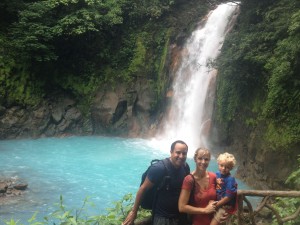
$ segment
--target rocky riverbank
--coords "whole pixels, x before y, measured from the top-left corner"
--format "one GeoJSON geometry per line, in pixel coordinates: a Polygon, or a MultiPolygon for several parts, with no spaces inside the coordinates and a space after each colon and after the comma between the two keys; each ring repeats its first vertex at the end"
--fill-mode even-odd
{"type": "Polygon", "coordinates": [[[1,178],[0,181],[0,205],[6,204],[13,200],[15,198],[24,194],[26,191],[28,187],[28,184],[22,181],[17,178],[1,178]]]}

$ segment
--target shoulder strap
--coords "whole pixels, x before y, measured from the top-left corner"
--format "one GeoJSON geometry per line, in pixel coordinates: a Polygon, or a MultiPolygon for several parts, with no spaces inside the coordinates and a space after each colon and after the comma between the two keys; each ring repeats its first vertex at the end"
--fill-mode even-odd
{"type": "Polygon", "coordinates": [[[194,174],[189,174],[192,178],[193,182],[193,186],[192,191],[195,187],[195,181],[196,183],[195,178],[193,175],[194,174]]]}
{"type": "Polygon", "coordinates": [[[164,175],[158,183],[154,197],[153,203],[152,206],[152,218],[154,215],[153,210],[154,210],[157,200],[158,193],[164,186],[166,181],[166,177],[170,177],[169,174],[169,170],[167,166],[169,162],[168,158],[166,158],[162,160],[152,160],[151,163],[152,166],[152,162],[155,161],[155,162],[162,161],[162,163],[164,167],[164,175]]]}
{"type": "Polygon", "coordinates": [[[193,197],[195,193],[195,182],[196,182],[194,177],[193,174],[188,174],[192,177],[193,183],[193,185],[190,193],[189,204],[193,203],[193,197]]]}
{"type": "Polygon", "coordinates": [[[155,163],[159,162],[161,160],[157,159],[153,159],[150,164],[153,165],[155,163]]]}
{"type": "Polygon", "coordinates": [[[170,173],[169,168],[170,160],[168,158],[164,158],[166,159],[161,160],[165,168],[165,175],[169,175],[170,173]]]}
{"type": "Polygon", "coordinates": [[[166,190],[169,190],[170,180],[170,173],[169,166],[170,162],[168,158],[164,158],[166,159],[161,160],[164,166],[164,175],[160,181],[158,187],[158,191],[162,189],[165,185],[166,190]]]}

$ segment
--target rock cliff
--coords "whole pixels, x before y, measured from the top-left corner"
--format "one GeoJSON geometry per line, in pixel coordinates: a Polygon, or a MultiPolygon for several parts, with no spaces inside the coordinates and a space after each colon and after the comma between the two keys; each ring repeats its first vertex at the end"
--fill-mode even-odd
{"type": "Polygon", "coordinates": [[[43,102],[36,106],[30,107],[15,106],[1,107],[0,112],[0,139],[31,138],[59,136],[74,135],[117,135],[131,137],[144,136],[149,132],[151,113],[153,102],[155,101],[154,92],[151,88],[150,84],[145,80],[137,80],[134,87],[123,84],[119,84],[116,89],[108,88],[99,89],[92,98],[88,113],[84,114],[75,98],[59,92],[50,98],[46,98],[43,102]]]}
{"type": "Polygon", "coordinates": [[[299,150],[297,146],[293,146],[284,152],[277,149],[273,149],[264,139],[264,134],[266,130],[266,124],[262,123],[254,127],[249,126],[245,122],[245,116],[247,112],[240,110],[235,117],[235,121],[225,128],[223,124],[218,124],[214,118],[215,132],[210,133],[215,146],[223,146],[221,147],[216,147],[221,151],[227,151],[232,153],[236,156],[238,164],[236,176],[245,182],[254,189],[260,189],[258,190],[268,189],[279,190],[288,188],[285,182],[290,173],[296,170],[298,165],[297,160],[297,155],[299,154],[299,150]]]}

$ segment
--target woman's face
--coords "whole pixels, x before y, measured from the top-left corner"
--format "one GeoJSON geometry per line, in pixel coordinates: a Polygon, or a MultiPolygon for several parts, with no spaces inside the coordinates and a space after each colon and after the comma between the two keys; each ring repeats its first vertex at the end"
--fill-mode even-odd
{"type": "Polygon", "coordinates": [[[195,162],[196,162],[197,169],[206,171],[207,167],[209,166],[210,158],[210,154],[202,151],[200,150],[197,154],[195,158],[195,162]]]}

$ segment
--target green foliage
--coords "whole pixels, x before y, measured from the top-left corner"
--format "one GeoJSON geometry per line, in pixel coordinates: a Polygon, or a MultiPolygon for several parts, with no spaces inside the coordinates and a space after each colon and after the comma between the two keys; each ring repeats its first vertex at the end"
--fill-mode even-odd
{"type": "MultiPolygon", "coordinates": [[[[300,79],[299,75],[300,61],[300,32],[299,28],[300,20],[299,11],[293,14],[292,14],[287,27],[289,36],[277,42],[277,46],[274,50],[273,56],[269,59],[266,65],[266,69],[270,72],[271,76],[268,82],[268,93],[263,112],[266,118],[270,118],[275,127],[278,132],[276,132],[278,137],[282,136],[286,136],[284,142],[280,142],[284,145],[288,142],[291,143],[300,142],[300,135],[299,137],[300,127],[299,123],[300,121],[300,79]]],[[[268,133],[274,132],[274,129],[268,131],[268,133]]],[[[277,140],[272,138],[273,141],[277,140]]]]}
{"type": "Polygon", "coordinates": [[[300,155],[298,155],[299,159],[298,157],[298,165],[299,163],[298,169],[291,173],[287,180],[286,179],[286,183],[294,186],[297,187],[297,186],[300,187],[300,155]]]}
{"type": "MultiPolygon", "coordinates": [[[[28,225],[44,225],[48,224],[67,225],[118,225],[122,223],[126,217],[133,206],[133,195],[129,193],[124,196],[121,200],[113,203],[113,207],[107,209],[106,214],[93,216],[88,216],[88,208],[96,206],[89,200],[89,196],[85,198],[82,205],[79,209],[68,209],[64,204],[64,200],[62,196],[60,196],[59,203],[55,204],[57,208],[55,211],[44,217],[44,221],[37,221],[36,217],[37,215],[37,211],[28,221],[28,225]]],[[[138,213],[137,220],[149,217],[151,215],[150,211],[145,210],[141,209],[138,213]]],[[[20,220],[12,219],[8,221],[3,221],[7,225],[24,225],[18,221],[20,220]]]]}
{"type": "Polygon", "coordinates": [[[66,90],[72,90],[73,94],[74,94],[78,97],[83,97],[91,96],[95,89],[99,83],[99,79],[100,78],[95,75],[75,76],[61,75],[57,75],[54,82],[61,87],[66,90]]]}
{"type": "Polygon", "coordinates": [[[164,38],[166,39],[162,52],[160,62],[158,68],[158,77],[156,87],[156,91],[158,96],[161,96],[164,90],[166,90],[167,82],[166,77],[164,73],[165,66],[169,47],[170,30],[169,28],[167,32],[166,31],[166,35],[164,38]]]}
{"type": "Polygon", "coordinates": [[[14,24],[11,30],[11,46],[16,49],[20,53],[20,56],[25,58],[29,57],[29,61],[32,58],[38,61],[48,61],[57,57],[53,52],[53,46],[46,44],[54,37],[51,31],[51,25],[52,19],[48,17],[47,13],[49,10],[48,5],[43,2],[35,2],[31,3],[28,3],[25,10],[21,11],[19,17],[20,17],[19,22],[14,24]]]}
{"type": "MultiPolygon", "coordinates": [[[[107,210],[107,214],[94,217],[92,218],[94,219],[100,223],[104,225],[118,225],[122,223],[132,208],[133,206],[133,198],[132,194],[126,194],[122,199],[121,201],[115,202],[114,203],[114,208],[108,208],[107,210]]],[[[150,216],[151,214],[149,211],[145,210],[140,210],[137,216],[137,220],[145,218],[150,216]]]]}
{"type": "Polygon", "coordinates": [[[134,50],[134,54],[128,69],[128,73],[131,75],[138,75],[139,73],[143,73],[145,72],[144,70],[146,66],[147,68],[146,61],[146,48],[144,44],[145,41],[144,41],[142,37],[138,37],[136,43],[136,47],[134,50]]]}
{"type": "Polygon", "coordinates": [[[300,121],[298,117],[296,120],[291,121],[289,120],[293,118],[289,118],[288,121],[285,122],[281,124],[272,122],[270,121],[268,124],[267,131],[265,135],[266,139],[271,143],[270,146],[274,149],[279,149],[286,150],[290,147],[289,146],[295,143],[299,142],[299,134],[300,130],[299,123],[300,121]]]}
{"type": "Polygon", "coordinates": [[[103,28],[110,28],[115,25],[122,24],[123,20],[122,15],[122,9],[123,1],[113,1],[113,0],[102,2],[103,1],[81,0],[46,0],[44,1],[38,1],[27,3],[25,5],[25,9],[20,12],[19,21],[13,24],[11,36],[12,38],[12,47],[18,51],[22,52],[23,57],[28,57],[37,61],[47,61],[56,60],[58,56],[55,51],[56,45],[56,41],[59,39],[69,39],[73,37],[78,37],[86,33],[103,31],[103,28]]]}
{"type": "Polygon", "coordinates": [[[236,26],[233,32],[229,35],[225,42],[220,56],[218,62],[219,73],[217,87],[217,116],[219,121],[223,123],[229,123],[234,120],[238,111],[243,112],[247,111],[251,113],[241,115],[248,125],[254,125],[263,122],[267,124],[267,130],[264,139],[268,141],[273,148],[288,148],[289,145],[299,143],[300,139],[300,79],[299,75],[300,67],[300,20],[299,11],[300,5],[299,1],[293,0],[271,1],[265,0],[263,1],[244,1],[241,7],[241,12],[236,26]],[[259,101],[259,107],[256,106],[259,101]]]}
{"type": "Polygon", "coordinates": [[[251,126],[255,127],[257,124],[257,120],[256,120],[253,118],[250,118],[246,119],[245,123],[247,126],[251,126]]]}
{"type": "Polygon", "coordinates": [[[161,17],[164,13],[169,11],[171,6],[174,5],[175,1],[173,0],[156,0],[148,1],[145,0],[141,1],[136,1],[130,2],[130,7],[131,11],[128,16],[138,19],[146,17],[147,18],[153,19],[157,19],[161,17]]]}
{"type": "MultiPolygon", "coordinates": [[[[106,38],[103,34],[115,31],[118,26],[124,24],[124,18],[128,18],[126,14],[138,14],[139,19],[145,17],[158,18],[173,5],[173,1],[139,1],[132,3],[131,1],[121,0],[116,1],[114,0],[101,1],[89,0],[46,0],[42,1],[35,1],[24,4],[24,9],[19,12],[19,20],[11,26],[11,47],[20,53],[25,58],[30,58],[27,60],[47,61],[57,60],[59,56],[56,50],[60,40],[69,40],[75,38],[82,41],[87,37],[84,35],[99,37],[104,43],[106,38]]],[[[139,21],[132,21],[135,23],[139,23],[139,21]]]]}
{"type": "Polygon", "coordinates": [[[117,82],[121,81],[127,83],[134,82],[136,78],[144,78],[150,80],[153,84],[153,89],[162,91],[161,87],[157,87],[162,84],[159,80],[161,75],[162,70],[167,56],[170,32],[165,28],[160,25],[149,23],[142,29],[129,32],[129,35],[124,37],[122,41],[123,41],[121,48],[116,54],[112,56],[110,65],[105,65],[103,82],[111,84],[114,88],[117,82]],[[127,60],[128,64],[123,65],[127,60]]]}
{"type": "MultiPolygon", "coordinates": [[[[278,211],[280,216],[283,217],[289,216],[296,212],[296,211],[300,205],[300,201],[299,198],[288,198],[290,199],[282,198],[276,198],[276,204],[274,204],[274,208],[278,211]]],[[[287,225],[297,225],[300,223],[300,219],[299,217],[294,220],[288,221],[283,224],[287,225]]],[[[273,217],[272,225],[277,225],[278,223],[274,214],[273,217]]]]}
{"type": "Polygon", "coordinates": [[[137,77],[144,77],[146,78],[152,65],[147,62],[148,58],[149,60],[148,52],[152,50],[149,47],[149,42],[150,35],[148,32],[140,31],[135,31],[135,34],[131,33],[123,39],[123,44],[116,54],[112,56],[110,64],[105,66],[103,73],[102,79],[103,83],[109,84],[110,86],[115,87],[119,82],[130,83],[135,81],[137,77]]]}
{"type": "Polygon", "coordinates": [[[40,1],[4,0],[0,5],[0,30],[0,37],[6,41],[1,42],[0,52],[5,56],[5,60],[0,57],[0,70],[5,71],[0,76],[0,90],[1,94],[0,101],[5,103],[34,104],[44,96],[51,95],[53,90],[65,91],[76,96],[80,101],[88,103],[93,91],[101,86],[117,87],[118,82],[134,83],[138,76],[150,80],[158,94],[162,92],[166,84],[166,79],[161,74],[167,55],[168,41],[174,39],[185,26],[191,27],[194,20],[206,12],[207,8],[200,4],[198,0],[184,3],[180,0],[131,1],[127,0],[109,0],[105,1],[87,0],[44,0],[40,1]],[[186,16],[184,11],[190,11],[192,6],[196,17],[186,16]],[[15,94],[10,91],[16,87],[18,89],[15,94]],[[28,98],[29,94],[33,98],[28,98]]]}
{"type": "Polygon", "coordinates": [[[14,60],[8,57],[0,55],[0,102],[8,104],[14,103],[23,104],[34,105],[39,103],[42,96],[43,96],[43,92],[41,89],[42,84],[38,82],[32,82],[32,76],[25,67],[20,66],[16,66],[14,60]]]}
{"type": "Polygon", "coordinates": [[[88,209],[87,206],[89,205],[93,206],[93,203],[90,202],[88,197],[84,199],[84,201],[80,209],[72,210],[74,209],[68,210],[64,204],[62,195],[61,197],[60,195],[60,201],[57,205],[57,210],[50,214],[50,216],[45,216],[44,218],[47,223],[58,223],[62,225],[70,225],[91,224],[86,215],[82,214],[88,209]]]}
{"type": "MultiPolygon", "coordinates": [[[[278,197],[277,199],[276,197],[276,203],[274,204],[274,208],[278,211],[280,216],[282,217],[286,217],[291,215],[295,213],[300,206],[300,198],[289,198],[288,200],[285,198],[278,197]]],[[[297,170],[291,173],[287,180],[286,179],[286,183],[291,185],[294,187],[299,187],[300,185],[300,156],[299,154],[298,163],[299,165],[297,170]]],[[[300,217],[299,217],[294,220],[288,221],[283,224],[294,225],[298,225],[300,222],[300,217]]],[[[276,219],[274,215],[272,225],[274,225],[278,224],[276,219]]]]}

